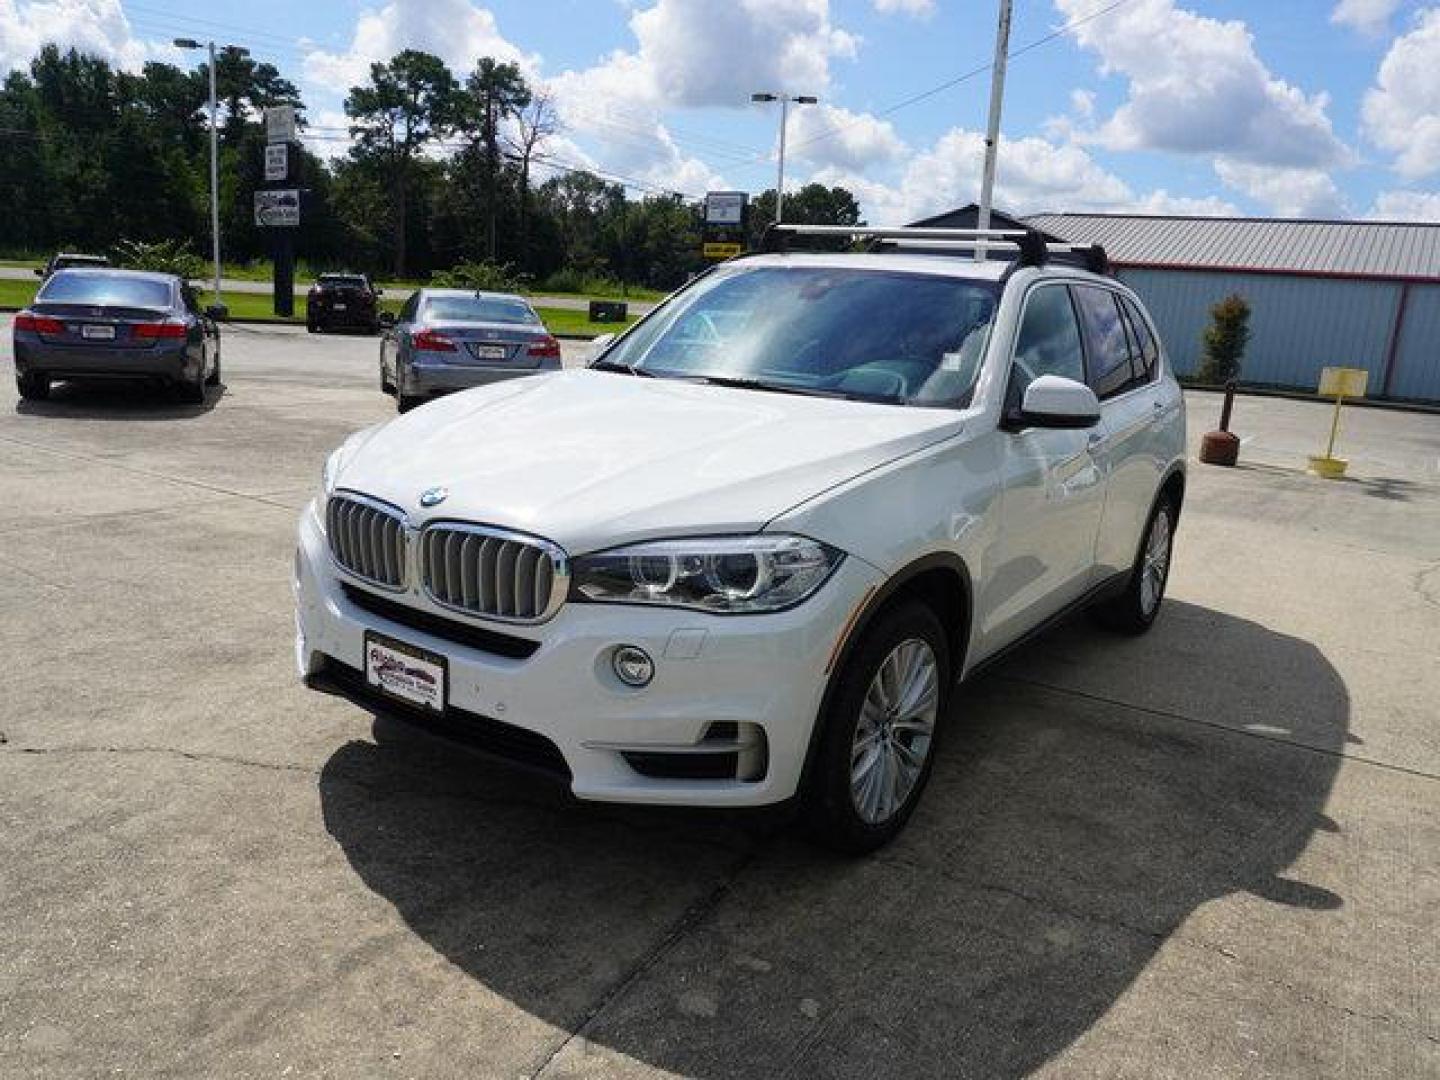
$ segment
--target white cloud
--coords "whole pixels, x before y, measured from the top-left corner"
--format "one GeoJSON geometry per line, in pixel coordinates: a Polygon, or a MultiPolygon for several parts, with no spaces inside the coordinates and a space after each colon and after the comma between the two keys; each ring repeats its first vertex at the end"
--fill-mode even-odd
{"type": "Polygon", "coordinates": [[[1345,202],[1328,171],[1317,169],[1277,167],[1251,164],[1220,158],[1214,164],[1216,173],[1227,186],[1243,192],[1264,205],[1272,212],[1283,217],[1337,217],[1346,214],[1345,202]]]}
{"type": "MultiPolygon", "coordinates": [[[[1077,43],[1099,55],[1103,73],[1120,75],[1128,81],[1128,98],[1093,134],[1094,141],[1109,148],[1223,156],[1233,162],[1260,165],[1315,168],[1348,163],[1351,154],[1335,135],[1327,113],[1329,98],[1324,92],[1311,96],[1272,74],[1256,53],[1253,38],[1242,21],[1223,22],[1177,7],[1174,0],[1140,0],[1114,15],[1081,23],[1073,32],[1077,43]]],[[[1075,20],[1094,13],[1094,0],[1054,0],[1066,19],[1075,20]]]]}
{"type": "MultiPolygon", "coordinates": [[[[1138,196],[1124,180],[1105,170],[1084,147],[1033,137],[1002,139],[997,171],[995,206],[1009,213],[1026,214],[1047,210],[1100,210],[1160,213],[1235,214],[1235,206],[1220,198],[1174,196],[1163,190],[1138,196]]],[[[946,133],[928,150],[911,159],[896,183],[888,184],[836,166],[819,170],[811,178],[820,182],[845,186],[856,194],[870,222],[884,224],[903,223],[970,203],[977,199],[980,186],[984,141],[982,132],[956,128],[946,133]]]]}
{"type": "Polygon", "coordinates": [[[1395,39],[1380,65],[1375,84],[1365,95],[1362,110],[1362,124],[1366,135],[1379,146],[1396,154],[1395,168],[1404,178],[1415,179],[1440,171],[1440,8],[1430,8],[1420,14],[1409,32],[1395,39]]]}
{"type": "Polygon", "coordinates": [[[1394,190],[1380,193],[1371,209],[1366,216],[1372,219],[1387,220],[1440,222],[1440,192],[1394,190]]]}
{"type": "Polygon", "coordinates": [[[361,12],[349,48],[343,52],[331,52],[316,48],[306,53],[303,64],[305,79],[328,94],[344,94],[349,88],[367,82],[371,63],[389,60],[394,54],[411,47],[439,55],[461,79],[471,71],[478,59],[485,56],[518,64],[528,77],[538,72],[539,58],[518,48],[502,35],[492,12],[466,0],[393,0],[380,8],[361,12]]]}
{"type": "Polygon", "coordinates": [[[63,49],[73,48],[102,57],[127,70],[138,69],[146,60],[162,56],[172,58],[176,51],[167,45],[148,43],[136,38],[118,0],[47,0],[25,3],[14,0],[0,0],[0,76],[12,69],[26,67],[45,43],[55,43],[63,49]]]}
{"type": "Polygon", "coordinates": [[[889,121],[838,107],[821,104],[793,109],[790,115],[789,144],[794,157],[822,167],[829,166],[863,172],[875,166],[890,163],[906,152],[907,148],[889,121]]]}
{"type": "Polygon", "coordinates": [[[901,13],[916,17],[928,17],[935,12],[935,0],[873,0],[874,7],[877,12],[884,14],[901,13]]]}
{"type": "Polygon", "coordinates": [[[1378,35],[1385,30],[1391,17],[1399,7],[1403,0],[1338,0],[1330,16],[1330,21],[1335,24],[1349,26],[1364,33],[1378,35]]]}

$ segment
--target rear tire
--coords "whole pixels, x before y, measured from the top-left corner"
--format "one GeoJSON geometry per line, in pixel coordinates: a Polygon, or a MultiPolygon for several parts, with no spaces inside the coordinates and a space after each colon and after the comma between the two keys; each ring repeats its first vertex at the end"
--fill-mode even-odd
{"type": "Polygon", "coordinates": [[[410,411],[424,403],[425,398],[406,394],[402,392],[397,394],[397,411],[402,414],[410,411]]]}
{"type": "Polygon", "coordinates": [[[1177,512],[1173,498],[1168,494],[1162,494],[1151,511],[1130,576],[1122,594],[1094,608],[1095,619],[1108,629],[1128,635],[1139,635],[1150,629],[1158,615],[1162,604],[1173,552],[1173,541],[1177,512]]]}
{"type": "Polygon", "coordinates": [[[214,368],[210,375],[205,381],[205,385],[213,387],[220,385],[222,379],[221,366],[221,357],[217,348],[214,363],[214,368]]]}
{"type": "Polygon", "coordinates": [[[306,328],[308,334],[315,334],[320,332],[320,328],[318,323],[311,321],[307,321],[306,328]]]}
{"type": "Polygon", "coordinates": [[[939,730],[950,698],[952,671],[946,632],[931,607],[914,600],[899,603],[869,627],[840,672],[819,722],[824,726],[805,794],[805,815],[811,836],[818,842],[844,854],[861,855],[885,845],[903,829],[920,798],[931,772],[939,730]]]}
{"type": "Polygon", "coordinates": [[[48,376],[40,373],[23,373],[16,372],[17,390],[21,398],[28,401],[37,401],[46,400],[50,397],[51,383],[48,376]]]}
{"type": "Polygon", "coordinates": [[[194,380],[179,383],[176,392],[180,400],[188,404],[203,404],[206,399],[207,380],[203,365],[194,380]]]}

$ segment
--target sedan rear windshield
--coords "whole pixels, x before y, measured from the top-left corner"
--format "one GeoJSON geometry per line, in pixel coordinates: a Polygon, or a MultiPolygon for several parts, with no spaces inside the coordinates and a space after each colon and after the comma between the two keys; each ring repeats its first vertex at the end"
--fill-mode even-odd
{"type": "Polygon", "coordinates": [[[323,275],[317,280],[320,285],[333,287],[362,289],[366,287],[366,279],[360,276],[346,275],[323,275]]]}
{"type": "Polygon", "coordinates": [[[454,296],[439,296],[427,298],[424,316],[425,320],[433,322],[474,322],[528,324],[537,324],[539,319],[525,301],[488,297],[454,296]]]}
{"type": "Polygon", "coordinates": [[[620,365],[658,376],[735,383],[755,388],[908,404],[964,406],[970,400],[995,312],[998,287],[992,282],[877,268],[772,265],[720,270],[673,299],[604,354],[602,367],[620,365]]]}
{"type": "Polygon", "coordinates": [[[169,309],[173,301],[172,287],[168,282],[119,274],[81,273],[69,273],[62,271],[50,278],[37,294],[37,302],[138,308],[169,309]]]}

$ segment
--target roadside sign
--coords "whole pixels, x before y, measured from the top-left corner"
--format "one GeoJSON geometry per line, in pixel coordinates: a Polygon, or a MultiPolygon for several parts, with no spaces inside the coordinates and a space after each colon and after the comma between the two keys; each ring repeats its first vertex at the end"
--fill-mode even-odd
{"type": "Polygon", "coordinates": [[[268,144],[265,148],[264,157],[264,176],[266,182],[282,181],[287,179],[289,171],[289,147],[288,143],[281,142],[268,144]]]}
{"type": "Polygon", "coordinates": [[[295,141],[297,137],[294,105],[282,105],[264,108],[264,115],[267,143],[281,143],[295,141]]]}
{"type": "Polygon", "coordinates": [[[703,245],[702,253],[705,258],[718,259],[726,259],[739,256],[742,251],[742,245],[737,242],[708,242],[703,245]]]}
{"type": "Polygon", "coordinates": [[[743,192],[710,192],[705,196],[704,213],[704,224],[714,226],[738,226],[742,224],[748,196],[743,192]]]}
{"type": "Polygon", "coordinates": [[[1368,369],[1337,367],[1324,367],[1322,371],[1318,391],[1321,396],[1344,397],[1365,397],[1368,380],[1368,369]]]}
{"type": "Polygon", "coordinates": [[[254,194],[255,222],[258,227],[269,227],[292,228],[300,225],[300,191],[296,189],[257,190],[254,194]]]}

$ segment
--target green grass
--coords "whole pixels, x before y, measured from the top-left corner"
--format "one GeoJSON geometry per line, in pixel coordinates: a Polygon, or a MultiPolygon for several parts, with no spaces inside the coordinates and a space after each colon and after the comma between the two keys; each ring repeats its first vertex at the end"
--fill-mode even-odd
{"type": "Polygon", "coordinates": [[[24,307],[30,303],[37,289],[38,279],[34,281],[0,279],[0,306],[7,307],[24,307]]]}
{"type": "MultiPolygon", "coordinates": [[[[619,331],[634,322],[633,317],[622,323],[591,322],[585,311],[555,308],[536,302],[535,309],[552,333],[590,336],[619,331]]],[[[301,324],[305,321],[306,302],[304,297],[296,297],[294,317],[288,320],[274,316],[272,296],[264,294],[230,292],[224,297],[232,318],[260,320],[301,324]]],[[[19,308],[28,305],[34,297],[38,282],[0,279],[0,307],[19,308]]],[[[381,299],[382,309],[397,313],[409,295],[408,290],[403,290],[381,299]]],[[[200,294],[201,306],[211,303],[211,292],[205,291],[200,294]]]]}

